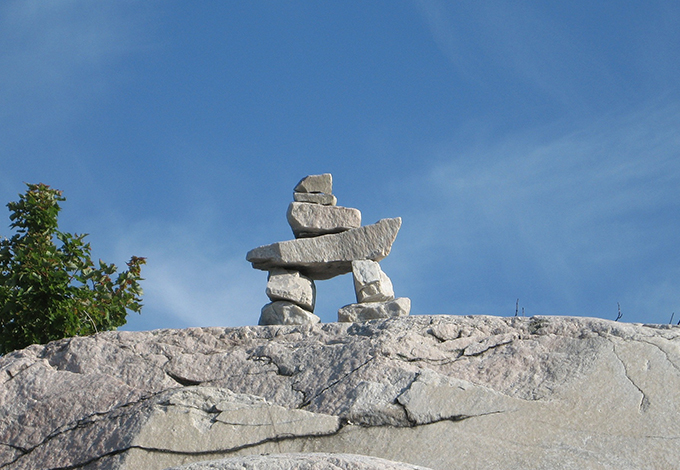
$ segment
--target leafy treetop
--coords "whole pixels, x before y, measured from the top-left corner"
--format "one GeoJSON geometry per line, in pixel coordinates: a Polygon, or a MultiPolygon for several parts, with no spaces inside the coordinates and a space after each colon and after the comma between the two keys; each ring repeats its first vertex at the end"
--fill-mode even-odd
{"type": "Polygon", "coordinates": [[[127,264],[129,268],[116,276],[116,266],[99,260],[97,267],[92,261],[90,244],[83,242],[87,234],[70,234],[58,230],[57,217],[61,209],[59,203],[65,200],[60,191],[41,184],[27,184],[28,189],[17,202],[9,202],[11,228],[17,232],[9,239],[0,239],[0,355],[30,345],[78,335],[88,335],[101,331],[114,329],[125,324],[128,310],[139,313],[142,309],[141,265],[145,264],[145,258],[133,256],[127,264]]]}

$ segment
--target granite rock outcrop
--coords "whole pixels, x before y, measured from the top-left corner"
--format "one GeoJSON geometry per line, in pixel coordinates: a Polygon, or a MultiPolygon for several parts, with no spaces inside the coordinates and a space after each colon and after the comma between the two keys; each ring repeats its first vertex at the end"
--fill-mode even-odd
{"type": "Polygon", "coordinates": [[[424,467],[410,465],[378,458],[351,454],[307,453],[291,453],[287,454],[259,455],[225,459],[215,461],[190,464],[167,470],[429,470],[424,467]]]}
{"type": "Polygon", "coordinates": [[[680,460],[680,326],[628,324],[589,318],[568,317],[406,316],[365,322],[99,333],[91,337],[75,337],[16,351],[0,358],[0,467],[6,470],[67,469],[97,470],[164,469],[195,462],[268,454],[309,453],[358,454],[434,469],[658,469],[675,468],[680,460]]]}

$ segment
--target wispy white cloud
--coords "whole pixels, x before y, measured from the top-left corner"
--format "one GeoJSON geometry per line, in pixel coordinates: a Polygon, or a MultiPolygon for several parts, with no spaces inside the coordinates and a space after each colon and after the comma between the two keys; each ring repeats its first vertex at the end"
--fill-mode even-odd
{"type": "Polygon", "coordinates": [[[265,273],[253,270],[243,259],[218,260],[201,258],[204,253],[190,252],[180,259],[165,256],[161,251],[152,252],[149,265],[145,270],[145,301],[148,307],[144,315],[153,315],[157,317],[158,325],[168,324],[162,317],[174,317],[187,326],[232,326],[257,324],[260,310],[266,299],[264,295],[264,287],[267,281],[265,273]]]}
{"type": "MultiPolygon", "coordinates": [[[[680,296],[669,297],[669,285],[680,283],[679,255],[677,250],[680,174],[680,106],[656,105],[625,115],[585,123],[576,130],[561,133],[554,128],[534,129],[521,135],[466,147],[455,144],[444,145],[433,153],[436,161],[445,162],[432,169],[427,179],[416,183],[418,187],[428,187],[427,199],[437,202],[433,205],[422,199],[414,200],[419,208],[408,217],[417,232],[405,228],[407,260],[428,260],[413,269],[414,274],[421,274],[424,269],[442,274],[439,283],[453,289],[452,296],[463,302],[479,303],[484,296],[497,307],[500,298],[527,295],[531,295],[547,311],[535,313],[596,314],[582,310],[592,308],[597,311],[603,302],[617,296],[639,311],[655,315],[659,299],[651,302],[649,296],[664,292],[665,308],[673,301],[680,305],[680,296]]],[[[443,309],[440,296],[427,301],[432,308],[443,309]]]]}
{"type": "MultiPolygon", "coordinates": [[[[470,82],[485,83],[512,80],[526,81],[538,90],[573,106],[578,97],[575,89],[577,74],[589,65],[594,66],[594,59],[587,48],[581,48],[578,39],[570,36],[564,26],[528,2],[452,3],[435,0],[418,1],[419,9],[438,47],[456,68],[459,74],[470,82]],[[578,63],[578,70],[573,69],[578,63]]],[[[606,64],[599,64],[599,74],[605,73],[606,64]]]]}
{"type": "Polygon", "coordinates": [[[169,327],[209,326],[232,326],[257,324],[260,309],[265,302],[266,273],[254,270],[245,259],[245,253],[235,253],[230,250],[229,234],[217,241],[209,224],[197,220],[171,222],[165,221],[153,221],[130,229],[125,233],[117,234],[116,259],[124,259],[132,254],[146,256],[147,264],[143,269],[144,308],[141,316],[130,315],[125,329],[143,329],[169,327]]]}
{"type": "Polygon", "coordinates": [[[635,94],[655,94],[673,87],[678,75],[678,52],[669,45],[677,43],[668,38],[680,38],[677,25],[680,14],[678,6],[662,0],[651,2],[635,14],[634,7],[625,10],[635,21],[613,6],[566,4],[560,8],[546,7],[545,3],[528,0],[480,2],[446,2],[439,0],[422,0],[416,3],[422,17],[440,51],[454,66],[459,76],[471,83],[494,90],[500,89],[522,94],[526,90],[559,104],[574,117],[579,111],[592,109],[598,100],[603,100],[609,108],[624,100],[635,100],[635,94]]]}
{"type": "Polygon", "coordinates": [[[0,116],[5,126],[31,123],[34,127],[44,123],[55,123],[76,113],[93,99],[108,91],[114,82],[122,77],[114,72],[115,68],[126,55],[143,47],[148,42],[142,24],[146,15],[142,3],[128,1],[112,2],[108,1],[94,2],[83,0],[8,0],[0,4],[0,103],[0,116]]]}

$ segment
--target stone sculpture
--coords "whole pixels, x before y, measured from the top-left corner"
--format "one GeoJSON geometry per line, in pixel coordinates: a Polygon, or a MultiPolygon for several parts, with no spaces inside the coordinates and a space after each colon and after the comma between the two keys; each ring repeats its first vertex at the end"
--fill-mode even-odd
{"type": "Polygon", "coordinates": [[[287,218],[296,239],[255,248],[248,253],[246,258],[257,269],[269,271],[266,293],[271,302],[263,307],[259,323],[263,325],[284,324],[312,324],[321,321],[314,313],[316,291],[314,281],[328,279],[349,272],[353,274],[357,303],[340,308],[337,320],[344,322],[352,322],[406,315],[410,313],[410,298],[395,298],[391,281],[377,263],[388,255],[401,225],[401,218],[383,219],[372,225],[361,226],[361,213],[358,209],[337,206],[337,199],[332,193],[332,175],[327,173],[319,175],[310,175],[304,178],[295,186],[293,201],[287,210],[287,218]]]}

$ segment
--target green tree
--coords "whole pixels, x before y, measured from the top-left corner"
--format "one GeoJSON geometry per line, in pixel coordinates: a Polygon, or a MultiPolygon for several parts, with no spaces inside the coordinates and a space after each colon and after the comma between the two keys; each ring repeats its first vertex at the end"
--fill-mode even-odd
{"type": "Polygon", "coordinates": [[[91,247],[84,240],[87,235],[65,233],[58,230],[57,218],[60,210],[59,202],[65,201],[62,192],[42,184],[27,184],[28,189],[18,202],[9,202],[11,227],[17,233],[9,239],[0,239],[0,355],[36,343],[45,343],[56,339],[114,329],[125,324],[128,310],[140,313],[142,290],[139,284],[141,271],[145,258],[133,256],[127,264],[129,268],[116,276],[116,266],[100,260],[96,268],[90,257],[91,247]]]}

